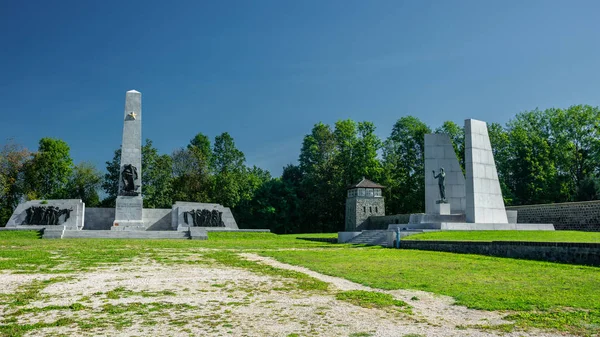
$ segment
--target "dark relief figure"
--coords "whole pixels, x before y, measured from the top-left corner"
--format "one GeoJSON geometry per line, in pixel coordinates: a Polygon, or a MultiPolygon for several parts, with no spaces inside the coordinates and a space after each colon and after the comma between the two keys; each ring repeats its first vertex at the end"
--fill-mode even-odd
{"type": "Polygon", "coordinates": [[[134,185],[138,178],[137,168],[131,164],[126,164],[123,169],[121,177],[122,181],[122,186],[121,195],[130,196],[136,196],[140,194],[137,191],[140,185],[134,185]]]}
{"type": "Polygon", "coordinates": [[[445,189],[445,173],[443,168],[440,168],[440,172],[436,176],[435,170],[432,171],[434,179],[438,179],[438,183],[440,195],[440,201],[445,203],[446,202],[445,189]]]}
{"type": "Polygon", "coordinates": [[[194,227],[225,227],[224,223],[222,220],[222,212],[215,210],[211,211],[207,209],[199,210],[197,209],[184,212],[184,221],[185,223],[194,227]]]}
{"type": "Polygon", "coordinates": [[[26,218],[21,225],[41,225],[45,226],[58,225],[65,223],[70,217],[71,209],[61,209],[55,206],[30,206],[26,211],[26,218]],[[61,216],[65,216],[61,221],[61,216]]]}

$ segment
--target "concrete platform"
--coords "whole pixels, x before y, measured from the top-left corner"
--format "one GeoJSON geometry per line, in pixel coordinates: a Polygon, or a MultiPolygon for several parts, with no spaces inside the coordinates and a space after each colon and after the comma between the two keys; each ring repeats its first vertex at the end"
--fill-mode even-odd
{"type": "Polygon", "coordinates": [[[484,230],[550,230],[550,231],[554,230],[554,226],[551,224],[535,224],[513,223],[498,224],[498,223],[491,224],[479,223],[453,222],[439,222],[435,223],[420,223],[398,224],[392,224],[388,225],[388,230],[392,230],[395,231],[398,227],[401,231],[410,230],[484,230]]]}

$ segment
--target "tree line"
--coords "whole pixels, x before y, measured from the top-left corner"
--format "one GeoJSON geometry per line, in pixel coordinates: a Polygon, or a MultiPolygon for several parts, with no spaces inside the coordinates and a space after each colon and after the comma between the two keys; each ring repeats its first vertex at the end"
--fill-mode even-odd
{"type": "MultiPolygon", "coordinates": [[[[233,138],[226,132],[215,137],[213,142],[200,132],[184,147],[177,149],[170,154],[159,154],[151,140],[146,140],[142,148],[142,190],[145,208],[170,208],[175,201],[218,203],[231,208],[241,228],[268,228],[277,233],[332,232],[343,230],[346,187],[365,177],[385,186],[386,214],[424,212],[424,135],[428,133],[446,133],[452,138],[459,161],[464,168],[464,131],[461,125],[448,120],[434,130],[413,115],[398,119],[385,141],[375,134],[375,125],[367,121],[340,120],[333,125],[317,123],[303,140],[297,163],[284,166],[281,177],[272,177],[268,171],[246,164],[245,156],[236,146],[233,138]]],[[[519,113],[504,126],[493,122],[488,128],[505,203],[511,205],[593,200],[600,199],[600,108],[578,104],[565,109],[534,110],[519,113]]],[[[14,142],[8,141],[0,151],[0,224],[4,225],[20,201],[38,199],[76,198],[85,201],[87,207],[114,207],[119,185],[120,149],[115,150],[112,160],[107,161],[104,175],[90,163],[73,164],[67,143],[59,139],[41,138],[37,152],[31,152],[14,142]],[[99,198],[101,189],[105,198],[99,198]]]]}

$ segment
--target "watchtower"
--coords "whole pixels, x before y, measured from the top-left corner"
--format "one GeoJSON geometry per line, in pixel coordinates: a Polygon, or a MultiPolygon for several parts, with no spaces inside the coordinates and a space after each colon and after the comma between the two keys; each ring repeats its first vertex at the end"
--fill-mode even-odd
{"type": "Polygon", "coordinates": [[[382,192],[385,187],[363,177],[363,179],[358,183],[347,188],[346,210],[345,223],[345,231],[357,231],[358,228],[365,223],[370,216],[385,216],[385,207],[384,198],[382,192]]]}

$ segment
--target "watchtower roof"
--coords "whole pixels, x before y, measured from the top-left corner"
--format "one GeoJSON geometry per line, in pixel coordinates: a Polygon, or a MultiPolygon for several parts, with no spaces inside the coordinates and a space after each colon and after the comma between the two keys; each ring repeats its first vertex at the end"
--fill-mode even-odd
{"type": "Polygon", "coordinates": [[[361,181],[358,183],[354,185],[348,186],[347,189],[360,188],[378,188],[382,189],[386,187],[372,181],[363,177],[361,181]]]}

